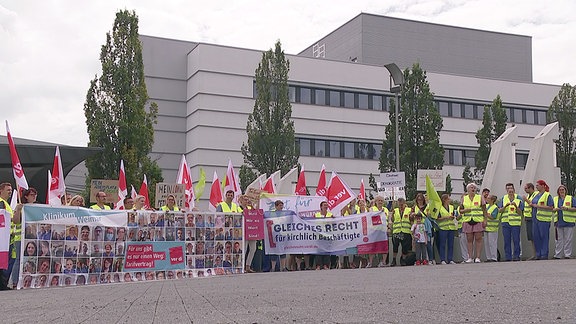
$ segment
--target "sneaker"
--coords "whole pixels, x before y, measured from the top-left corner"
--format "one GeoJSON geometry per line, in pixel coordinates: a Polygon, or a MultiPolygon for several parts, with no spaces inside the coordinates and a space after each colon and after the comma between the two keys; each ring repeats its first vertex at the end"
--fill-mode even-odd
{"type": "Polygon", "coordinates": [[[446,265],[447,264],[444,260],[443,262],[442,260],[441,265],[446,265]]]}
{"type": "Polygon", "coordinates": [[[473,263],[474,261],[474,260],[470,258],[465,261],[462,263],[473,263]]]}
{"type": "Polygon", "coordinates": [[[457,264],[453,261],[450,261],[449,264],[457,264]]]}
{"type": "Polygon", "coordinates": [[[424,265],[428,265],[429,264],[428,260],[423,260],[422,264],[424,265]]]}
{"type": "Polygon", "coordinates": [[[416,266],[420,266],[420,262],[418,259],[415,264],[416,266]]]}
{"type": "Polygon", "coordinates": [[[386,267],[387,266],[384,262],[380,262],[378,266],[379,267],[386,267]]]}
{"type": "Polygon", "coordinates": [[[372,266],[373,265],[369,262],[367,263],[365,268],[371,268],[372,266]]]}
{"type": "Polygon", "coordinates": [[[481,263],[481,262],[480,258],[476,258],[474,261],[474,263],[481,263]]]}
{"type": "Polygon", "coordinates": [[[392,267],[396,266],[396,259],[394,259],[396,258],[392,259],[391,265],[392,267]]]}

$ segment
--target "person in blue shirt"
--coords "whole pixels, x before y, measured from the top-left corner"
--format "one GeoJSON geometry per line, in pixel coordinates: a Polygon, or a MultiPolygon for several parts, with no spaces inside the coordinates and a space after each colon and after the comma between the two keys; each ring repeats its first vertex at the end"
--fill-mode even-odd
{"type": "Polygon", "coordinates": [[[538,192],[531,201],[532,213],[533,223],[533,239],[536,251],[537,260],[544,260],[548,259],[549,251],[549,240],[550,224],[552,220],[554,205],[553,197],[549,193],[549,187],[544,180],[538,180],[536,183],[536,189],[538,192]]]}
{"type": "Polygon", "coordinates": [[[565,185],[560,185],[557,190],[558,196],[554,197],[554,211],[556,214],[555,223],[557,235],[554,258],[557,259],[561,259],[563,254],[564,258],[569,259],[572,254],[572,243],[574,227],[576,222],[576,199],[572,196],[567,194],[567,189],[565,185]]]}

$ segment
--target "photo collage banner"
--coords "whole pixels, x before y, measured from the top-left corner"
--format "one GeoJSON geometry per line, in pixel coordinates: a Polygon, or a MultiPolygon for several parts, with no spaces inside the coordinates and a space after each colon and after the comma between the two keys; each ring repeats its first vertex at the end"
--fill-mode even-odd
{"type": "Polygon", "coordinates": [[[19,284],[18,289],[87,285],[142,281],[194,278],[243,273],[244,265],[244,224],[242,214],[231,214],[204,212],[185,213],[153,211],[132,211],[112,210],[100,211],[78,207],[53,207],[45,205],[25,205],[24,210],[19,284]]]}

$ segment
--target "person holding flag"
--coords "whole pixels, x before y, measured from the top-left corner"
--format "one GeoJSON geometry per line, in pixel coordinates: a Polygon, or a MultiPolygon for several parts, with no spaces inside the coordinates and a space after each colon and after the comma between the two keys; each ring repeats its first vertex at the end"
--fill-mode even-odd
{"type": "MultiPolygon", "coordinates": [[[[8,283],[17,259],[20,257],[21,225],[21,218],[22,204],[18,204],[15,209],[12,209],[8,201],[11,196],[13,191],[10,183],[5,182],[0,184],[0,209],[6,210],[7,214],[10,216],[12,225],[10,232],[10,242],[8,254],[8,264],[7,269],[2,270],[2,275],[0,279],[0,290],[10,290],[8,283]],[[15,228],[20,230],[14,230],[15,228]]],[[[13,278],[13,284],[17,285],[18,278],[13,278]]]]}

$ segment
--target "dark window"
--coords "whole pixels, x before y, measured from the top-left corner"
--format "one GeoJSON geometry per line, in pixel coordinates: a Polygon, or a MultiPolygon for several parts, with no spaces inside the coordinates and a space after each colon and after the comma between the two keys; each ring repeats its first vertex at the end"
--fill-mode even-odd
{"type": "Polygon", "coordinates": [[[289,101],[292,102],[296,102],[296,88],[293,86],[289,86],[289,101]]]}
{"type": "Polygon", "coordinates": [[[368,95],[366,94],[358,94],[358,108],[363,109],[368,109],[369,104],[368,101],[368,95]]]}
{"type": "Polygon", "coordinates": [[[373,159],[378,160],[379,160],[381,153],[382,149],[382,145],[380,144],[373,144],[374,154],[374,155],[373,159]]]}
{"type": "Polygon", "coordinates": [[[444,164],[449,165],[451,165],[450,154],[451,150],[447,149],[445,149],[444,152],[444,164]]]}
{"type": "Polygon", "coordinates": [[[374,110],[383,110],[383,97],[378,95],[373,95],[371,96],[372,100],[372,106],[374,110]]]}
{"type": "Polygon", "coordinates": [[[350,92],[344,92],[344,107],[351,108],[355,108],[355,94],[350,92]]]}
{"type": "Polygon", "coordinates": [[[507,119],[508,121],[513,122],[513,120],[511,118],[511,108],[505,108],[507,119]]]}
{"type": "Polygon", "coordinates": [[[354,143],[348,142],[344,142],[344,157],[347,158],[353,158],[355,157],[354,152],[354,143]]]}
{"type": "Polygon", "coordinates": [[[326,105],[326,91],[324,90],[316,89],[314,90],[315,98],[315,104],[318,105],[326,105]]]}
{"type": "Polygon", "coordinates": [[[342,144],[338,141],[330,141],[329,144],[329,156],[332,157],[339,157],[341,156],[340,149],[340,144],[342,144]]]}
{"type": "Polygon", "coordinates": [[[519,170],[524,170],[526,166],[528,158],[528,154],[526,153],[516,153],[515,155],[516,165],[516,169],[519,170]]]}
{"type": "Polygon", "coordinates": [[[472,119],[476,118],[474,116],[475,106],[471,104],[464,104],[464,117],[468,119],[472,119]]]}
{"type": "Polygon", "coordinates": [[[315,156],[322,157],[327,156],[326,153],[326,142],[322,140],[314,140],[314,150],[315,156]]]}
{"type": "Polygon", "coordinates": [[[475,167],[475,159],[476,151],[469,150],[465,150],[464,153],[465,160],[464,161],[464,165],[466,165],[466,164],[472,167],[475,167]]]}
{"type": "Polygon", "coordinates": [[[526,123],[531,124],[535,124],[535,111],[533,110],[525,110],[526,114],[526,123]]]}
{"type": "Polygon", "coordinates": [[[311,89],[301,87],[300,90],[300,103],[309,104],[312,102],[311,99],[311,89]]]}
{"type": "Polygon", "coordinates": [[[449,106],[448,102],[439,101],[438,103],[438,107],[440,115],[444,117],[448,117],[449,115],[449,106]]]}
{"type": "Polygon", "coordinates": [[[460,103],[452,103],[451,106],[451,115],[452,117],[461,118],[462,116],[462,108],[460,103]]]}
{"type": "Polygon", "coordinates": [[[305,156],[310,156],[311,154],[311,141],[308,139],[300,139],[299,141],[300,151],[300,155],[305,156]]]}
{"type": "Polygon", "coordinates": [[[536,111],[537,117],[537,124],[540,125],[545,125],[546,123],[546,112],[542,111],[536,111]]]}
{"type": "Polygon", "coordinates": [[[330,102],[330,106],[339,107],[341,106],[340,96],[340,92],[338,91],[330,91],[330,96],[329,98],[330,102]]]}

